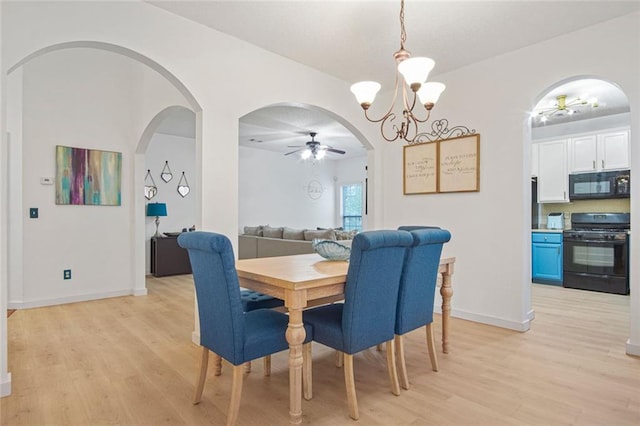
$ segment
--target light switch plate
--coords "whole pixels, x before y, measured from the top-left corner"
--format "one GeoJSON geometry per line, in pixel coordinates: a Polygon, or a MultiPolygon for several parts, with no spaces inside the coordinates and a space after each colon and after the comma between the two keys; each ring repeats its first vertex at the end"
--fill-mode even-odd
{"type": "Polygon", "coordinates": [[[53,185],[54,181],[53,178],[49,177],[40,177],[40,183],[43,185],[53,185]]]}

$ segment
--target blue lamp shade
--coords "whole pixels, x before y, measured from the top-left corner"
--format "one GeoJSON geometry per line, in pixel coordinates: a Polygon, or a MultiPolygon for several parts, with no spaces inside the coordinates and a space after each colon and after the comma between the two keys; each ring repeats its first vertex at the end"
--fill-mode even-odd
{"type": "Polygon", "coordinates": [[[167,212],[166,203],[148,203],[147,206],[147,216],[157,216],[155,217],[164,216],[162,217],[167,216],[167,212]]]}

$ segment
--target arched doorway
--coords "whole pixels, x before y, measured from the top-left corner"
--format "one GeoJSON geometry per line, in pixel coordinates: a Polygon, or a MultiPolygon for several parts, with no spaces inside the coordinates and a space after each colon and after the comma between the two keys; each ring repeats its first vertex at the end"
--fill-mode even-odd
{"type": "Polygon", "coordinates": [[[241,117],[239,124],[240,163],[239,172],[239,223],[241,232],[243,227],[269,224],[294,228],[339,227],[342,220],[339,213],[341,186],[352,182],[364,189],[362,216],[366,228],[366,192],[368,151],[372,146],[350,123],[332,112],[314,105],[286,103],[279,103],[258,109],[241,117]],[[318,142],[318,147],[327,148],[324,158],[309,157],[305,159],[301,154],[310,153],[309,146],[318,142]],[[263,170],[260,179],[254,179],[256,170],[263,170]],[[263,207],[257,208],[256,203],[263,207]]]}
{"type": "MultiPolygon", "coordinates": [[[[56,292],[56,285],[50,285],[50,293],[39,288],[26,294],[24,290],[26,282],[23,275],[22,251],[27,252],[20,242],[25,239],[24,230],[21,226],[12,226],[22,221],[21,202],[16,204],[17,211],[9,217],[9,227],[13,231],[9,237],[11,249],[14,253],[9,263],[9,274],[20,279],[10,280],[13,286],[8,293],[14,296],[18,292],[19,296],[9,300],[9,304],[18,307],[37,306],[129,294],[146,294],[144,259],[145,204],[142,192],[134,188],[143,188],[145,172],[144,155],[139,151],[143,143],[131,143],[130,135],[141,135],[141,140],[146,137],[144,130],[152,128],[144,120],[152,120],[157,111],[167,106],[161,102],[156,106],[139,101],[138,120],[129,128],[116,131],[113,140],[119,137],[118,132],[128,134],[119,145],[92,133],[90,126],[69,125],[59,133],[74,136],[83,133],[84,137],[62,137],[56,132],[45,133],[50,143],[61,145],[74,145],[123,152],[125,160],[123,166],[123,194],[126,200],[121,209],[123,217],[114,222],[127,224],[127,229],[117,242],[112,241],[114,233],[107,230],[101,221],[111,221],[107,216],[114,213],[116,209],[110,211],[97,209],[91,211],[91,220],[70,220],[77,225],[67,229],[69,218],[82,209],[69,210],[56,220],[51,220],[53,232],[62,232],[57,241],[75,241],[76,245],[86,248],[100,241],[115,245],[109,252],[125,251],[127,260],[123,263],[121,276],[110,281],[125,283],[119,288],[109,288],[105,290],[98,285],[77,285],[88,281],[89,272],[82,273],[91,269],[99,270],[111,261],[108,255],[87,256],[82,254],[70,256],[81,260],[82,264],[71,267],[75,284],[70,292],[56,292]],[[82,228],[83,223],[95,221],[94,232],[98,234],[102,231],[102,240],[95,235],[93,239],[83,240],[83,235],[91,236],[92,232],[82,232],[75,228],[82,228]]],[[[116,66],[119,72],[127,68],[126,61],[139,67],[136,71],[154,75],[153,79],[160,82],[173,92],[167,95],[169,105],[175,103],[175,99],[199,114],[200,107],[187,88],[174,76],[158,63],[129,49],[107,43],[91,42],[72,42],[49,46],[27,56],[9,69],[9,79],[22,73],[25,67],[36,66],[38,60],[55,60],[55,54],[64,55],[68,58],[80,52],[99,52],[101,56],[110,55],[121,65],[116,66]]],[[[23,151],[22,142],[14,139],[12,143],[12,167],[7,178],[14,193],[22,191],[25,183],[20,178],[24,172],[24,161],[32,159],[23,151]]],[[[87,86],[88,90],[100,90],[110,104],[111,111],[117,111],[119,101],[123,112],[130,102],[121,102],[114,98],[114,93],[126,93],[131,102],[131,85],[124,89],[120,86],[132,76],[124,72],[117,75],[125,80],[119,81],[115,78],[107,79],[105,87],[87,86]]],[[[45,176],[50,175],[54,164],[46,145],[41,151],[46,169],[37,173],[45,176]]],[[[44,206],[53,204],[46,189],[38,188],[32,190],[42,192],[34,202],[44,206]]],[[[86,110],[92,110],[96,117],[100,116],[99,108],[105,107],[95,105],[96,98],[87,100],[86,110]]],[[[111,132],[118,124],[105,119],[101,126],[111,132]]],[[[48,267],[55,272],[63,260],[53,259],[48,267]]],[[[60,252],[51,240],[46,249],[50,253],[60,252]]],[[[70,74],[74,66],[79,73],[75,59],[67,63],[70,74]]],[[[83,109],[81,105],[74,114],[80,115],[83,109]]],[[[50,211],[59,210],[53,216],[64,210],[49,207],[50,211]]],[[[42,221],[53,219],[52,215],[46,215],[42,221]]],[[[53,279],[50,273],[47,279],[57,281],[57,273],[53,279]]],[[[73,108],[77,107],[73,100],[68,103],[73,108]]],[[[93,74],[101,74],[101,70],[96,69],[93,74]]],[[[12,110],[11,98],[7,109],[12,110]]],[[[22,198],[26,203],[31,196],[22,198]]],[[[40,106],[50,101],[41,101],[40,106]]],[[[67,93],[77,93],[72,89],[67,93]]],[[[93,124],[100,123],[97,118],[93,124]]],[[[46,126],[35,126],[42,129],[46,126]]]]}
{"type": "MultiPolygon", "coordinates": [[[[597,290],[602,293],[588,292],[588,297],[595,298],[621,292],[614,280],[625,280],[629,286],[629,273],[622,272],[623,278],[613,278],[614,274],[592,273],[595,269],[605,270],[620,262],[629,265],[633,258],[620,248],[630,249],[628,243],[613,244],[575,245],[569,240],[565,231],[583,225],[578,223],[588,215],[597,214],[607,220],[603,214],[627,217],[629,228],[631,203],[628,197],[605,197],[572,195],[570,183],[580,177],[593,176],[597,173],[620,173],[627,175],[631,165],[630,108],[627,96],[616,83],[595,76],[577,76],[555,83],[537,97],[526,131],[530,135],[532,190],[532,281],[541,285],[553,285],[567,288],[566,297],[578,296],[582,290],[597,290]],[[541,243],[540,239],[544,234],[552,238],[558,250],[556,255],[551,244],[541,243]],[[580,270],[584,264],[585,273],[576,273],[576,264],[580,270]],[[598,268],[588,267],[595,262],[598,268]],[[597,253],[598,260],[592,257],[597,253]]],[[[617,309],[614,303],[603,303],[603,308],[617,309]]],[[[628,295],[619,296],[623,305],[628,295]]]]}

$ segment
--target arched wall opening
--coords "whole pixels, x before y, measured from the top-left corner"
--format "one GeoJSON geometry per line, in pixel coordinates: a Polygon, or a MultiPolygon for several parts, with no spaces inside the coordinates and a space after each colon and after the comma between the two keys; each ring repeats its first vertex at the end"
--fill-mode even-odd
{"type": "Polygon", "coordinates": [[[281,102],[259,108],[242,116],[239,121],[239,232],[242,233],[245,226],[252,227],[264,225],[297,229],[338,228],[342,226],[340,191],[341,185],[352,184],[362,188],[362,229],[367,229],[366,201],[368,154],[373,151],[371,144],[346,120],[333,112],[315,105],[286,102],[281,102]],[[332,149],[321,159],[310,158],[304,159],[300,155],[311,140],[311,134],[320,145],[332,149]]]}
{"type": "MultiPolygon", "coordinates": [[[[83,41],[52,45],[31,53],[8,69],[7,82],[17,81],[18,87],[22,86],[23,68],[52,54],[68,54],[85,50],[113,54],[120,61],[132,60],[145,72],[171,89],[167,93],[167,99],[158,99],[156,106],[149,102],[144,103],[138,98],[140,108],[131,121],[129,129],[125,131],[127,143],[123,150],[123,205],[112,209],[100,207],[56,206],[60,210],[71,207],[71,215],[82,209],[90,209],[93,216],[104,220],[117,209],[121,209],[126,217],[121,223],[127,223],[127,237],[123,236],[119,242],[131,258],[124,266],[119,281],[126,283],[121,288],[102,291],[99,287],[83,288],[80,284],[68,292],[58,294],[41,290],[25,291],[24,271],[25,265],[23,242],[25,238],[22,213],[23,197],[21,193],[25,183],[22,178],[26,153],[22,153],[22,141],[9,137],[12,167],[7,171],[10,190],[9,198],[12,202],[8,220],[11,231],[9,236],[10,254],[8,265],[11,287],[7,290],[9,306],[22,308],[130,294],[139,295],[146,294],[145,277],[145,200],[141,193],[144,185],[145,167],[144,153],[159,122],[177,108],[187,108],[196,112],[196,125],[201,125],[201,109],[190,90],[163,66],[147,57],[130,49],[108,43],[83,41]],[[129,139],[130,135],[137,139],[135,144],[129,139]]],[[[101,263],[110,261],[102,256],[81,256],[82,266],[72,266],[72,280],[80,283],[90,279],[90,273],[82,273],[87,265],[94,265],[96,271],[100,270],[101,263]]],[[[14,96],[8,98],[7,109],[11,111],[22,107],[21,90],[14,90],[14,96]],[[18,105],[13,102],[20,98],[18,105]]],[[[74,131],[86,133],[86,145],[76,144],[80,147],[100,148],[90,135],[85,129],[78,128],[74,131]]],[[[53,207],[42,208],[43,204],[54,204],[47,193],[40,202],[40,213],[48,213],[53,207]]],[[[200,175],[199,165],[189,182],[197,183],[200,175]]],[[[199,212],[200,191],[192,191],[191,196],[198,199],[196,212],[199,212]]],[[[200,135],[202,131],[196,130],[196,151],[201,144],[200,135]]],[[[54,144],[63,145],[70,144],[64,138],[57,138],[54,144]]],[[[72,225],[61,220],[56,226],[61,228],[72,225]]],[[[107,232],[103,241],[113,243],[111,235],[107,232]]],[[[49,215],[41,215],[41,221],[45,222],[49,215]]],[[[54,168],[52,161],[46,160],[49,167],[54,168]]],[[[57,271],[63,263],[52,266],[57,271]]],[[[45,170],[41,173],[51,175],[51,170],[45,170]]],[[[140,94],[133,89],[131,97],[140,94]]],[[[58,281],[57,274],[49,280],[58,281]]],[[[73,134],[74,127],[65,130],[73,134]]],[[[102,240],[96,238],[95,244],[102,240]]],[[[107,142],[105,150],[110,146],[107,142]]]]}
{"type": "MultiPolygon", "coordinates": [[[[567,155],[562,162],[566,167],[567,199],[556,202],[542,202],[535,208],[531,197],[533,185],[529,185],[530,177],[535,176],[539,185],[540,177],[537,163],[539,154],[536,143],[546,142],[565,141],[569,145],[572,138],[588,136],[599,137],[607,132],[626,133],[628,162],[626,166],[615,167],[610,170],[630,169],[635,147],[632,142],[631,128],[632,121],[629,97],[617,83],[601,76],[587,75],[577,75],[557,82],[549,86],[538,94],[532,103],[531,114],[526,120],[523,126],[525,146],[524,170],[531,171],[524,176],[525,192],[530,195],[523,200],[529,205],[523,211],[532,213],[532,223],[536,223],[542,229],[546,228],[548,213],[558,211],[564,215],[563,229],[571,229],[571,215],[578,212],[591,213],[607,212],[620,213],[631,213],[631,198],[594,200],[569,200],[568,183],[568,174],[581,171],[572,169],[573,159],[570,155],[575,148],[567,146],[567,155]],[[567,102],[578,97],[583,98],[584,103],[577,103],[574,112],[567,113],[557,123],[541,122],[540,107],[550,108],[549,99],[571,94],[567,98],[567,102]],[[590,84],[595,85],[589,98],[596,92],[598,99],[588,99],[583,95],[590,94],[588,90],[579,89],[590,84]],[[608,111],[597,111],[605,105],[608,111]],[[576,96],[576,89],[581,92],[576,96]]],[[[529,233],[529,242],[525,257],[529,273],[524,282],[525,293],[532,317],[535,306],[532,306],[530,279],[533,275],[531,233],[529,233]]],[[[630,303],[630,331],[633,336],[634,303],[630,303]]],[[[630,245],[628,258],[630,272],[634,270],[634,258],[630,245]]],[[[638,291],[636,283],[627,276],[632,294],[638,291]]],[[[632,346],[627,341],[627,353],[634,354],[632,346]]],[[[596,171],[600,171],[600,163],[593,162],[596,171]]],[[[551,282],[551,284],[562,285],[562,282],[551,282]]]]}

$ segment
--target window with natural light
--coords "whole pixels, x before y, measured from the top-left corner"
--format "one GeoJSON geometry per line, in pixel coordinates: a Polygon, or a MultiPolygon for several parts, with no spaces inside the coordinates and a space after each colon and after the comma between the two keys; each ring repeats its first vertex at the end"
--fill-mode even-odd
{"type": "Polygon", "coordinates": [[[353,230],[362,231],[362,213],[363,197],[362,184],[359,183],[355,184],[341,185],[341,208],[342,226],[344,230],[353,230]]]}

